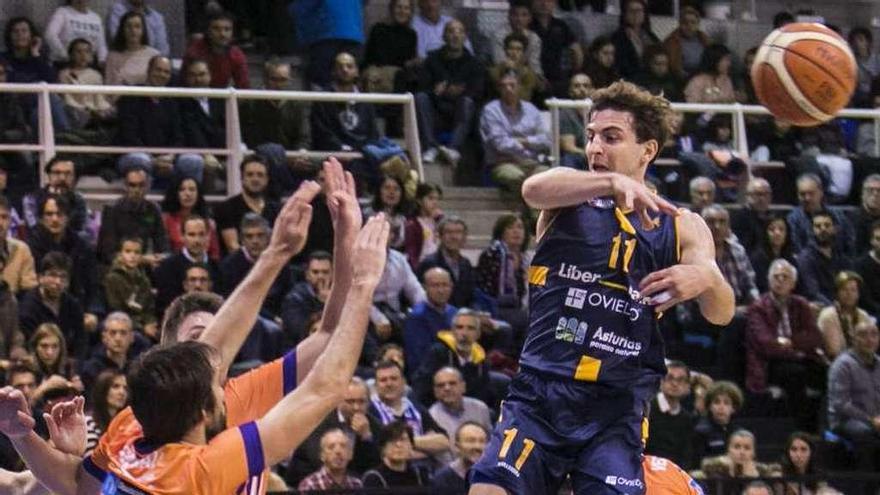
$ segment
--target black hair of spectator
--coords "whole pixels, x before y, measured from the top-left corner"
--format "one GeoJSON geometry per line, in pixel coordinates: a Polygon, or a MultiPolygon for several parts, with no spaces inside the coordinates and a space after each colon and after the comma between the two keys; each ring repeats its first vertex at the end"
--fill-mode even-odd
{"type": "Polygon", "coordinates": [[[507,3],[509,3],[509,9],[511,10],[515,8],[527,8],[531,11],[531,2],[528,0],[511,0],[507,3]]]}
{"type": "Polygon", "coordinates": [[[439,185],[432,183],[423,182],[423,183],[418,184],[415,195],[417,201],[418,200],[423,199],[432,193],[436,193],[442,198],[443,194],[443,190],[439,185]]]}
{"type": "Polygon", "coordinates": [[[211,276],[211,271],[209,267],[206,263],[200,262],[190,263],[185,269],[184,272],[184,279],[188,277],[190,270],[196,269],[203,270],[208,276],[209,281],[212,283],[214,282],[211,276]]]}
{"type": "Polygon", "coordinates": [[[635,3],[641,4],[644,10],[644,22],[641,30],[649,32],[651,31],[650,17],[648,3],[646,0],[622,0],[620,4],[621,12],[619,19],[619,28],[621,29],[625,28],[625,19],[627,10],[630,4],[635,3]]]}
{"type": "Polygon", "coordinates": [[[52,194],[45,194],[39,201],[37,210],[39,218],[43,216],[46,206],[49,201],[54,201],[61,215],[62,214],[68,217],[71,209],[69,200],[65,197],[54,193],[52,194]]]}
{"type": "Polygon", "coordinates": [[[472,420],[468,420],[460,424],[456,430],[454,437],[457,443],[459,439],[461,431],[466,427],[471,426],[476,427],[483,431],[486,436],[488,441],[489,434],[490,432],[481,424],[477,422],[472,420]]]}
{"type": "Polygon", "coordinates": [[[239,227],[241,233],[246,229],[253,228],[260,228],[267,232],[271,232],[271,227],[268,221],[260,215],[252,212],[248,212],[243,217],[239,227]]]}
{"type": "Polygon", "coordinates": [[[514,42],[520,42],[524,50],[528,48],[529,44],[529,41],[527,37],[520,33],[513,32],[504,37],[503,44],[505,49],[509,48],[510,44],[514,42]]]}
{"type": "Polygon", "coordinates": [[[192,221],[200,221],[204,224],[206,232],[208,231],[210,227],[209,222],[207,218],[197,214],[192,214],[183,219],[183,220],[180,224],[181,235],[185,233],[185,228],[187,224],[192,221]]]}
{"type": "Polygon", "coordinates": [[[714,43],[706,47],[702,54],[699,65],[698,66],[697,73],[707,74],[717,76],[718,74],[718,66],[721,60],[727,56],[731,56],[731,52],[729,48],[722,44],[718,43],[714,43]]]}
{"type": "Polygon", "coordinates": [[[211,23],[215,22],[219,20],[225,20],[230,22],[234,25],[236,24],[237,20],[234,14],[226,10],[220,10],[222,11],[215,12],[209,15],[206,20],[205,26],[210,27],[211,23]]]}
{"type": "Polygon", "coordinates": [[[161,202],[161,211],[169,213],[178,213],[181,209],[179,191],[183,184],[187,181],[193,182],[196,188],[196,201],[191,211],[192,214],[197,214],[205,217],[209,217],[208,207],[204,197],[201,184],[192,177],[184,176],[185,177],[175,176],[166,189],[165,194],[161,202]]]}
{"type": "Polygon", "coordinates": [[[381,370],[393,368],[399,370],[402,376],[404,372],[400,364],[395,361],[391,360],[382,360],[377,363],[375,367],[375,373],[377,373],[381,370]]]}
{"type": "Polygon", "coordinates": [[[402,1],[409,1],[411,8],[411,10],[414,14],[415,10],[415,0],[390,0],[388,7],[388,12],[393,19],[394,15],[394,11],[397,5],[402,1]]]}
{"type": "Polygon", "coordinates": [[[385,211],[385,206],[382,202],[381,189],[385,182],[389,180],[393,181],[398,185],[400,192],[400,200],[392,213],[397,214],[408,215],[412,209],[409,202],[406,198],[404,184],[399,178],[388,175],[384,175],[378,186],[374,192],[372,204],[371,205],[374,212],[381,212],[385,211]]]}
{"type": "Polygon", "coordinates": [[[121,252],[123,247],[126,242],[136,243],[143,249],[144,244],[144,240],[138,236],[134,236],[128,235],[130,236],[125,236],[120,239],[118,247],[118,252],[121,252]]]}
{"type": "Polygon", "coordinates": [[[744,403],[744,398],[742,390],[735,383],[728,381],[717,381],[708,387],[705,397],[705,403],[708,411],[709,407],[716,398],[720,396],[726,396],[730,399],[734,409],[734,412],[740,410],[744,403]]]}
{"type": "Polygon", "coordinates": [[[780,28],[790,23],[795,22],[795,18],[793,14],[787,11],[781,11],[774,15],[773,20],[773,28],[776,29],[780,28]]]}
{"type": "Polygon", "coordinates": [[[10,385],[13,377],[18,374],[29,373],[33,375],[35,379],[35,385],[38,384],[40,376],[36,368],[27,362],[16,362],[7,369],[5,375],[5,382],[10,385]]]}
{"type": "Polygon", "coordinates": [[[124,374],[120,369],[108,368],[100,373],[92,386],[90,401],[91,405],[91,415],[97,425],[101,431],[106,431],[113,416],[110,411],[107,399],[108,394],[116,379],[124,374]]]}
{"type": "Polygon", "coordinates": [[[195,292],[184,294],[174,299],[165,312],[162,328],[161,342],[168,344],[178,342],[178,332],[180,324],[191,314],[197,312],[205,312],[214,314],[219,310],[223,303],[222,297],[216,294],[207,292],[195,292]]]}
{"type": "Polygon", "coordinates": [[[241,161],[239,166],[241,175],[244,175],[245,166],[251,163],[258,163],[263,165],[266,171],[268,177],[269,171],[269,162],[268,158],[260,154],[254,153],[245,156],[241,161]]]}
{"type": "Polygon", "coordinates": [[[72,59],[74,49],[81,44],[89,45],[88,46],[93,49],[92,43],[88,40],[84,38],[76,38],[69,42],[67,49],[68,59],[72,59]]]}
{"type": "Polygon", "coordinates": [[[306,266],[312,262],[317,260],[320,261],[329,261],[332,263],[333,258],[331,253],[327,251],[323,250],[315,250],[310,253],[307,258],[306,266]]]}
{"type": "Polygon", "coordinates": [[[51,251],[46,254],[43,257],[40,261],[38,269],[39,274],[43,274],[49,271],[55,270],[58,271],[62,271],[69,275],[71,270],[71,262],[69,257],[64,253],[57,251],[51,251]]]}
{"type": "Polygon", "coordinates": [[[684,361],[678,360],[671,360],[666,363],[667,369],[673,368],[684,369],[689,379],[690,377],[690,369],[688,365],[684,361]]]}
{"type": "Polygon", "coordinates": [[[5,26],[3,36],[5,48],[12,54],[13,49],[12,40],[12,31],[15,26],[22,23],[27,24],[32,38],[39,36],[39,31],[34,23],[30,18],[23,16],[19,16],[8,20],[5,26]]]}
{"type": "Polygon", "coordinates": [[[77,168],[77,164],[76,160],[72,157],[67,155],[55,155],[48,161],[44,167],[44,172],[47,174],[51,173],[52,169],[57,163],[66,162],[70,162],[74,164],[74,172],[76,175],[77,168]]]}
{"type": "Polygon", "coordinates": [[[522,222],[525,234],[521,248],[522,251],[526,251],[528,247],[530,239],[529,231],[524,220],[520,214],[516,213],[506,213],[498,217],[493,227],[492,234],[492,240],[494,241],[501,240],[505,231],[512,226],[518,221],[522,222]]]}
{"type": "Polygon", "coordinates": [[[130,403],[135,416],[142,427],[145,440],[153,445],[161,445],[179,440],[204,418],[204,410],[212,414],[217,406],[212,387],[214,370],[211,362],[214,352],[208,344],[192,341],[152,348],[134,362],[127,376],[129,388],[131,392],[130,403]]]}
{"type": "Polygon", "coordinates": [[[210,65],[205,58],[193,58],[185,59],[183,64],[180,70],[180,78],[185,88],[187,84],[186,81],[188,72],[192,66],[199,64],[204,64],[210,74],[210,65]]]}
{"type": "Polygon", "coordinates": [[[850,45],[853,45],[856,37],[860,35],[865,37],[868,43],[869,47],[873,46],[873,36],[870,30],[862,26],[858,26],[851,29],[849,33],[847,38],[850,45]]]}
{"type": "MultiPolygon", "coordinates": [[[[810,476],[821,475],[822,473],[818,460],[817,441],[816,437],[808,433],[801,431],[794,431],[787,439],[780,463],[783,476],[799,476],[803,475],[810,476]],[[794,442],[799,440],[807,444],[810,450],[810,458],[805,473],[800,473],[794,465],[790,456],[789,451],[794,442]]],[[[818,487],[818,483],[814,481],[804,483],[809,489],[815,491],[818,487]]]]}
{"type": "Polygon", "coordinates": [[[596,54],[605,46],[614,44],[610,36],[606,35],[601,35],[593,39],[588,48],[588,52],[593,60],[596,60],[597,58],[596,54]]]}
{"type": "Polygon", "coordinates": [[[764,229],[763,235],[760,240],[760,248],[772,259],[775,255],[771,247],[769,237],[767,230],[772,223],[777,222],[781,222],[785,225],[786,231],[785,241],[779,253],[779,258],[789,259],[793,259],[794,250],[790,228],[787,222],[786,216],[780,213],[771,212],[764,224],[768,227],[764,229]]]}
{"type": "Polygon", "coordinates": [[[645,46],[642,59],[644,67],[648,67],[654,58],[661,55],[665,56],[669,59],[669,54],[667,48],[661,43],[645,46]]]}
{"type": "Polygon", "coordinates": [[[141,13],[134,11],[127,11],[121,18],[117,27],[116,33],[112,41],[110,48],[115,51],[119,52],[123,52],[127,50],[125,27],[126,22],[130,19],[136,17],[140,18],[142,23],[142,33],[140,42],[142,46],[149,46],[149,39],[145,17],[141,13]]]}
{"type": "Polygon", "coordinates": [[[381,427],[377,436],[377,446],[380,452],[389,444],[401,438],[406,435],[411,443],[414,441],[414,436],[411,427],[403,420],[395,420],[381,427]]]}
{"type": "Polygon", "coordinates": [[[46,322],[38,326],[29,340],[27,344],[30,351],[36,358],[35,363],[38,374],[47,377],[54,375],[65,375],[64,365],[67,361],[67,346],[65,337],[59,326],[53,323],[46,322]],[[54,363],[47,363],[41,360],[37,353],[37,349],[39,342],[48,337],[53,337],[58,340],[59,348],[59,352],[54,363]]]}
{"type": "Polygon", "coordinates": [[[832,215],[830,211],[820,211],[813,214],[811,220],[815,221],[814,220],[819,217],[828,218],[834,226],[838,225],[837,221],[834,215],[832,215]]]}

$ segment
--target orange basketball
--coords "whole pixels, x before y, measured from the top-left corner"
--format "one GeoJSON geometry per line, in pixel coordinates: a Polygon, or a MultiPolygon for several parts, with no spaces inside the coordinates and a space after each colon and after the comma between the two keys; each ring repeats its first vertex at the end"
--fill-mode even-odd
{"type": "Polygon", "coordinates": [[[817,23],[792,23],[774,31],[765,38],[757,53],[751,69],[751,76],[758,99],[777,118],[799,126],[815,126],[833,118],[836,112],[848,104],[857,82],[857,65],[854,56],[845,40],[831,29],[817,23]]]}

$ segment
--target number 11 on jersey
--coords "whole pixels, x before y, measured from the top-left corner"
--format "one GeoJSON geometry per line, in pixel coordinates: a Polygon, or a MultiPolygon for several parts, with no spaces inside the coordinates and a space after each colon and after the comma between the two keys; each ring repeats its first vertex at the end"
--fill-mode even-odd
{"type": "MultiPolygon", "coordinates": [[[[518,428],[504,429],[504,435],[505,437],[499,452],[499,459],[505,459],[518,433],[518,428]]],[[[529,456],[535,446],[535,442],[532,440],[527,438],[523,438],[523,448],[520,454],[514,464],[514,468],[519,471],[529,456]]]]}
{"type": "Polygon", "coordinates": [[[617,270],[619,261],[621,248],[622,243],[624,247],[622,269],[624,273],[628,273],[629,267],[636,245],[636,240],[635,238],[623,240],[622,233],[618,233],[612,240],[611,252],[610,252],[608,264],[609,268],[617,270]]]}

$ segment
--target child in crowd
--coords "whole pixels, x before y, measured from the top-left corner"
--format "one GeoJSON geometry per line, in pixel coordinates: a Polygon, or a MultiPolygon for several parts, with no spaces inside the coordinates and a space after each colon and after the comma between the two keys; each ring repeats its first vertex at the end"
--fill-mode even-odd
{"type": "Polygon", "coordinates": [[[742,408],[744,402],[743,393],[735,383],[728,381],[719,381],[712,384],[708,389],[705,396],[705,403],[709,412],[697,422],[694,433],[694,459],[698,460],[706,457],[725,454],[728,437],[736,429],[734,414],[742,408]]]}
{"type": "MultiPolygon", "coordinates": [[[[64,106],[72,126],[77,129],[92,127],[112,119],[115,114],[115,108],[105,95],[93,94],[63,94],[64,106]]],[[[92,45],[87,39],[77,38],[68,45],[68,65],[59,74],[59,82],[63,84],[78,85],[103,85],[104,81],[100,72],[94,69],[94,50],[92,45]]]]}
{"type": "Polygon", "coordinates": [[[126,312],[132,319],[136,327],[152,340],[157,341],[159,336],[157,320],[155,314],[155,297],[153,293],[149,278],[141,267],[143,242],[138,238],[124,238],[121,243],[119,251],[110,270],[104,278],[104,283],[108,312],[117,311],[126,312]]]}

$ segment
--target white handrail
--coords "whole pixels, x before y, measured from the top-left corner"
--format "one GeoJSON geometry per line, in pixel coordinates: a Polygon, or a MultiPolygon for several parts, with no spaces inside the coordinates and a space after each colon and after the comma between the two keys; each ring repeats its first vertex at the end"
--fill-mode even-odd
{"type": "MultiPolygon", "coordinates": [[[[39,151],[41,167],[58,152],[110,154],[121,154],[134,152],[214,154],[229,157],[226,168],[227,194],[236,194],[240,191],[239,162],[244,152],[238,115],[238,100],[289,100],[307,102],[355,102],[404,105],[404,133],[406,149],[410,152],[410,160],[422,181],[424,174],[418,135],[413,94],[311,92],[303,91],[243,90],[232,88],[218,89],[137,86],[104,86],[51,84],[42,82],[29,84],[17,83],[0,83],[0,93],[37,93],[39,126],[37,144],[25,143],[0,144],[0,151],[39,151]],[[101,146],[56,145],[49,96],[52,94],[94,94],[118,96],[195,97],[217,98],[226,100],[226,148],[200,148],[101,146]]],[[[361,158],[362,154],[355,152],[288,151],[286,156],[319,157],[336,156],[344,159],[361,158]]],[[[41,173],[41,185],[46,177],[41,173]]]]}

